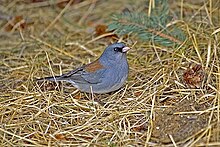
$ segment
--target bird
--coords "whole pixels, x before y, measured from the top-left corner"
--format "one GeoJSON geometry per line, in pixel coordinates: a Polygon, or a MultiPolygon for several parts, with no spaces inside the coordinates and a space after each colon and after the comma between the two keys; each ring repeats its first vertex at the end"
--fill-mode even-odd
{"type": "Polygon", "coordinates": [[[46,77],[36,80],[39,81],[63,81],[71,83],[72,85],[78,89],[83,92],[90,93],[95,93],[100,94],[112,92],[117,90],[121,88],[127,80],[129,71],[129,67],[126,53],[131,49],[123,43],[119,42],[108,45],[105,49],[101,55],[98,59],[90,63],[77,68],[71,71],[66,73],[59,76],[46,77]]]}

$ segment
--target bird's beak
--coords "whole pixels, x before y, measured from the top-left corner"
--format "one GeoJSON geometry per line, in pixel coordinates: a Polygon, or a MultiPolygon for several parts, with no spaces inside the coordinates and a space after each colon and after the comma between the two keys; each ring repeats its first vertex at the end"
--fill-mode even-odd
{"type": "Polygon", "coordinates": [[[132,48],[127,47],[123,47],[125,48],[122,48],[122,52],[125,53],[131,49],[132,48]]]}

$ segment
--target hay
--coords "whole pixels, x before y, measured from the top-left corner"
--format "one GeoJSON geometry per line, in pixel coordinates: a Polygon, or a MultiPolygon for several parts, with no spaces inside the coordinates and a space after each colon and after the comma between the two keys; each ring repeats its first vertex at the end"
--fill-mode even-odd
{"type": "Polygon", "coordinates": [[[46,1],[34,2],[34,0],[9,2],[5,0],[1,2],[0,37],[0,85],[0,146],[132,146],[220,146],[219,113],[220,107],[220,90],[219,13],[220,1],[202,1],[190,2],[180,1],[170,4],[171,9],[174,14],[179,14],[178,18],[182,18],[184,22],[179,22],[181,28],[189,35],[188,40],[178,48],[166,48],[154,45],[147,42],[142,42],[133,37],[129,36],[123,40],[134,47],[128,54],[128,59],[130,67],[129,79],[124,87],[118,91],[109,94],[95,95],[81,93],[69,84],[65,83],[36,83],[35,78],[53,75],[58,75],[94,60],[100,55],[106,45],[111,42],[109,38],[97,37],[93,32],[96,25],[111,21],[110,14],[121,11],[125,8],[139,7],[143,5],[143,1],[104,1],[92,0],[78,1],[71,5],[70,1],[62,0],[66,5],[62,5],[57,1],[46,1]],[[183,74],[191,67],[200,64],[205,77],[200,82],[199,87],[191,86],[183,80],[183,74]],[[17,16],[16,20],[12,19],[17,16]]]}

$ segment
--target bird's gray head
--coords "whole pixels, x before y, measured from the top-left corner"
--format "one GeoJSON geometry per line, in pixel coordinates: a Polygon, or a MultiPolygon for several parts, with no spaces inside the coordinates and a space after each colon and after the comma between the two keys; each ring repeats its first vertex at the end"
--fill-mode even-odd
{"type": "Polygon", "coordinates": [[[105,50],[101,56],[100,59],[103,60],[107,61],[108,62],[120,62],[120,60],[126,60],[126,52],[131,49],[128,47],[123,43],[115,43],[110,45],[105,49],[105,50]]]}

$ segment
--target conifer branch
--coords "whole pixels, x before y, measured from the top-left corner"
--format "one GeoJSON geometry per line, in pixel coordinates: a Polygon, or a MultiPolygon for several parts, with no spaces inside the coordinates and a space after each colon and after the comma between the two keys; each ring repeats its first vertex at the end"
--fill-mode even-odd
{"type": "Polygon", "coordinates": [[[139,13],[131,12],[127,12],[120,14],[115,14],[113,18],[113,23],[109,24],[108,28],[110,31],[114,31],[118,36],[123,35],[131,33],[131,34],[135,34],[140,38],[145,41],[153,41],[160,44],[167,46],[172,46],[178,44],[182,44],[185,39],[185,35],[181,30],[174,26],[170,27],[166,27],[166,26],[171,20],[171,16],[170,18],[168,4],[166,0],[157,0],[156,6],[152,11],[151,16],[146,16],[148,15],[144,12],[139,13]]]}

